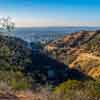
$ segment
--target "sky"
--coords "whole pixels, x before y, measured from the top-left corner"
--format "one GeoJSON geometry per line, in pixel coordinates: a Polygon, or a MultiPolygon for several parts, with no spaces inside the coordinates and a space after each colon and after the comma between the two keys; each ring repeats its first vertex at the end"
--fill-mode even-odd
{"type": "Polygon", "coordinates": [[[10,16],[18,27],[33,27],[56,26],[100,26],[100,0],[0,0],[0,17],[5,17],[10,16]]]}

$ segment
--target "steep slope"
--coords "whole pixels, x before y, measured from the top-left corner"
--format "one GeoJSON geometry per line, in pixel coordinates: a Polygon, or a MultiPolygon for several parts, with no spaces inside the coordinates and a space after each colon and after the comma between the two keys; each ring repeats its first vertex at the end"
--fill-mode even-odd
{"type": "Polygon", "coordinates": [[[31,76],[26,75],[25,71],[23,70],[27,67],[32,64],[31,55],[32,57],[32,50],[30,50],[30,49],[25,46],[27,46],[27,42],[24,41],[18,38],[4,36],[0,36],[0,89],[3,88],[9,88],[11,87],[15,89],[24,89],[30,87],[32,80],[31,76]],[[4,85],[4,86],[2,85],[3,83],[4,85]]]}
{"type": "Polygon", "coordinates": [[[86,53],[82,53],[78,55],[77,59],[72,62],[73,63],[69,65],[71,69],[72,68],[75,68],[82,71],[83,72],[89,75],[90,76],[91,76],[96,79],[100,79],[100,57],[98,57],[92,54],[86,53]]]}
{"type": "Polygon", "coordinates": [[[8,66],[12,65],[17,66],[21,66],[21,67],[25,66],[29,63],[31,63],[31,59],[32,51],[31,49],[27,48],[28,43],[18,38],[4,36],[0,36],[0,64],[2,64],[5,66],[7,65],[4,65],[4,64],[8,64],[8,66]]]}
{"type": "Polygon", "coordinates": [[[80,69],[81,72],[85,72],[86,75],[90,75],[91,77],[100,79],[100,64],[99,66],[100,62],[99,58],[100,56],[100,31],[80,31],[82,32],[78,32],[70,34],[62,38],[52,42],[45,47],[45,48],[50,55],[61,62],[63,62],[68,65],[69,65],[71,69],[72,65],[74,69],[80,69]],[[91,64],[91,70],[90,70],[90,66],[91,64]],[[87,69],[88,71],[89,70],[89,71],[87,73],[87,69]],[[94,68],[93,66],[94,64],[94,68]],[[79,67],[81,68],[78,68],[79,67]]]}
{"type": "Polygon", "coordinates": [[[53,57],[57,58],[59,61],[63,61],[65,64],[69,64],[70,63],[76,58],[77,54],[78,54],[84,50],[84,49],[79,46],[81,46],[89,41],[96,35],[100,32],[98,31],[80,31],[82,32],[73,33],[68,35],[64,37],[54,41],[47,45],[45,48],[49,53],[53,55],[53,57]]]}

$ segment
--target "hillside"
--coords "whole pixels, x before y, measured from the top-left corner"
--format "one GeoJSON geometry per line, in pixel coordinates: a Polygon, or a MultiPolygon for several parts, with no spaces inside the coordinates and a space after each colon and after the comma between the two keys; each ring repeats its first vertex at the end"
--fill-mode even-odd
{"type": "Polygon", "coordinates": [[[23,89],[31,86],[30,82],[32,82],[31,76],[29,76],[24,72],[25,68],[32,64],[31,58],[32,54],[32,52],[29,48],[25,47],[27,46],[27,42],[24,41],[18,38],[4,36],[0,36],[0,89],[3,88],[9,88],[7,89],[12,88],[16,89],[23,88],[23,89]],[[4,84],[4,86],[1,85],[4,84]],[[20,82],[17,82],[18,81],[20,82]]]}
{"type": "MultiPolygon", "coordinates": [[[[76,75],[72,75],[70,77],[70,73],[73,72],[67,67],[69,66],[62,64],[64,63],[59,62],[56,60],[49,57],[43,53],[41,52],[32,50],[32,48],[29,48],[27,47],[28,43],[18,38],[5,36],[0,36],[0,88],[4,88],[9,87],[15,89],[19,89],[36,88],[36,87],[39,84],[41,84],[41,86],[47,84],[56,85],[76,75]],[[4,84],[4,86],[1,85],[4,84]],[[18,81],[20,82],[17,82],[18,81]]],[[[78,74],[76,74],[77,77],[75,78],[79,79],[81,78],[80,75],[81,73],[77,71],[75,72],[78,74]]]]}
{"type": "MultiPolygon", "coordinates": [[[[92,32],[92,35],[88,36],[88,40],[87,38],[85,42],[83,39],[82,45],[75,45],[75,47],[71,47],[68,49],[72,50],[70,52],[71,53],[73,48],[74,51],[73,55],[65,56],[66,52],[68,52],[69,51],[66,51],[65,47],[57,47],[57,49],[52,51],[54,52],[58,52],[60,54],[55,56],[57,57],[55,58],[57,59],[52,58],[52,52],[49,52],[49,56],[46,52],[38,51],[34,51],[34,47],[36,50],[36,46],[41,47],[40,45],[34,45],[33,47],[34,42],[32,45],[32,49],[30,46],[30,48],[28,47],[29,43],[21,39],[13,37],[5,36],[0,36],[0,99],[15,100],[31,100],[29,99],[35,100],[39,99],[40,100],[55,100],[55,98],[58,100],[67,100],[62,97],[68,96],[68,100],[75,100],[70,98],[70,95],[73,99],[74,97],[78,98],[82,98],[80,97],[85,96],[82,100],[86,100],[86,98],[90,97],[94,98],[92,100],[95,98],[100,98],[99,89],[100,83],[91,79],[91,78],[86,75],[88,75],[93,77],[94,78],[98,79],[99,67],[100,61],[99,56],[96,52],[92,52],[92,54],[88,54],[91,52],[92,48],[89,51],[87,47],[86,49],[87,42],[92,41],[92,37],[94,39],[95,36],[99,37],[94,33],[96,32],[92,32]],[[77,59],[73,59],[71,63],[67,65],[67,63],[63,64],[63,58],[62,61],[57,58],[58,57],[63,53],[66,58],[74,56],[73,57],[77,59]],[[93,68],[87,73],[86,66],[89,64],[85,64],[86,59],[85,58],[89,59],[89,63],[91,59],[96,63],[96,67],[92,66],[93,68]],[[84,89],[86,92],[88,88],[92,89],[86,93],[82,92],[83,90],[83,86],[84,84],[84,89]],[[77,67],[77,63],[81,65],[80,68],[81,70],[77,69],[80,67],[77,67]],[[63,89],[67,89],[68,87],[68,92],[63,92],[63,89]],[[77,93],[81,93],[83,94],[79,97],[77,93]],[[60,92],[60,94],[55,94],[56,91],[60,92]],[[73,88],[74,86],[75,90],[73,91],[73,90],[69,88],[73,88]],[[74,92],[76,93],[76,94],[72,96],[73,92],[74,92]],[[82,58],[83,62],[81,63],[80,61],[82,58]],[[87,52],[83,53],[82,52],[87,50],[87,52]],[[96,71],[98,71],[94,74],[91,74],[95,72],[96,71]],[[60,50],[62,51],[60,53],[59,50],[60,50]],[[89,84],[88,82],[90,80],[89,84]],[[88,86],[86,84],[88,83],[88,86]],[[78,84],[79,88],[77,86],[78,84]]],[[[66,48],[70,46],[68,42],[66,48]]],[[[91,65],[87,67],[91,68],[91,65]]],[[[53,43],[49,44],[51,45],[52,44],[53,46],[53,43]]],[[[96,46],[96,50],[98,49],[96,46]]],[[[80,41],[82,41],[81,40],[77,39],[80,41]]],[[[77,40],[76,38],[75,41],[77,40]]]]}
{"type": "Polygon", "coordinates": [[[77,58],[77,59],[72,62],[69,66],[71,67],[69,68],[77,68],[75,69],[80,70],[85,73],[89,75],[90,76],[91,76],[96,79],[100,79],[100,57],[87,53],[80,53],[77,58]]]}
{"type": "Polygon", "coordinates": [[[59,39],[52,42],[45,47],[46,51],[47,49],[48,54],[52,55],[52,57],[66,64],[71,68],[77,69],[82,72],[94,78],[95,79],[100,79],[100,31],[80,31],[82,32],[78,32],[67,35],[62,38],[59,39]]]}

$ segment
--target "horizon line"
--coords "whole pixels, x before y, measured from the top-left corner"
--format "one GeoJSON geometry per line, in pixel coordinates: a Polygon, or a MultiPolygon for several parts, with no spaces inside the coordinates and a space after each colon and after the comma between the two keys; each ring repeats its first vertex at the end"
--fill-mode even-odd
{"type": "Polygon", "coordinates": [[[89,25],[90,26],[86,25],[87,26],[83,25],[72,26],[68,25],[70,26],[14,26],[17,28],[43,28],[41,27],[46,28],[57,28],[61,27],[59,28],[63,27],[61,28],[68,27],[100,27],[99,25],[97,26],[93,25],[95,26],[89,25]]]}

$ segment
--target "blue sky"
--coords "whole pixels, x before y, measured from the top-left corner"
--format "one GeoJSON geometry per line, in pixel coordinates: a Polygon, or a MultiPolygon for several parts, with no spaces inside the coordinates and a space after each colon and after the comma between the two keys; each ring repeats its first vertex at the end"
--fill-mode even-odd
{"type": "Polygon", "coordinates": [[[28,27],[37,26],[80,26],[99,26],[100,24],[100,0],[0,0],[0,17],[5,16],[3,17],[8,16],[12,17],[17,26],[21,26],[25,27],[30,26],[28,27]]]}

